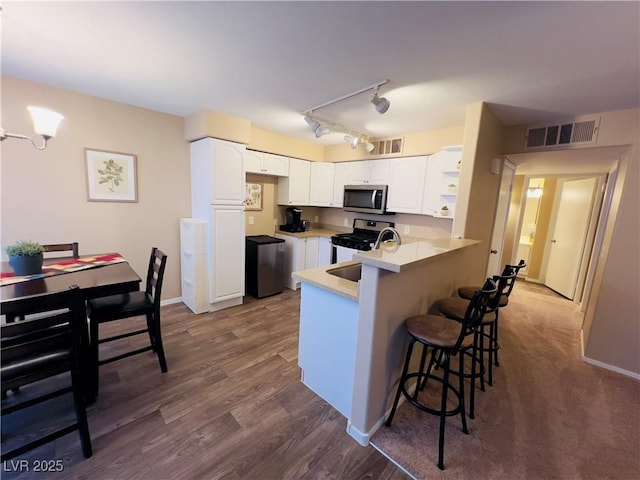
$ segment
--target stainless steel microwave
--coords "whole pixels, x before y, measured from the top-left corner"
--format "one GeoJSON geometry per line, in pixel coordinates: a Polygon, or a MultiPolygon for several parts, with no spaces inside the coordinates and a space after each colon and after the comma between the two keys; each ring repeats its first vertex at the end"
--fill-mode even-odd
{"type": "Polygon", "coordinates": [[[390,213],[386,211],[388,186],[386,185],[364,185],[345,185],[344,189],[343,206],[343,210],[356,212],[378,214],[385,214],[390,213]]]}

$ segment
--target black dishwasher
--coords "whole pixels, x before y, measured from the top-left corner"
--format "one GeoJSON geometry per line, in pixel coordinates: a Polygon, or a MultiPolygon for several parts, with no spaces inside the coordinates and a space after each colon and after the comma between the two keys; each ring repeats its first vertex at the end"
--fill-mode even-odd
{"type": "Polygon", "coordinates": [[[261,298],[281,293],[283,289],[285,246],[284,240],[266,235],[246,236],[245,282],[246,293],[257,298],[261,298]]]}

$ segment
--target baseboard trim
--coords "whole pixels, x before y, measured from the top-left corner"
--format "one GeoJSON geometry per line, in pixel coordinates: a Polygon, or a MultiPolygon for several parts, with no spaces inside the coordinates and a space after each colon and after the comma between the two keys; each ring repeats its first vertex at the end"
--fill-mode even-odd
{"type": "MultiPolygon", "coordinates": [[[[352,425],[350,420],[348,420],[346,432],[357,441],[360,445],[365,446],[369,445],[371,437],[375,434],[378,429],[383,425],[390,414],[392,407],[390,407],[381,418],[379,418],[372,428],[367,432],[365,434],[352,425]]],[[[403,404],[406,399],[403,394],[401,395],[398,404],[398,409],[403,404]]],[[[408,390],[412,390],[416,383],[416,380],[411,380],[408,390]]]]}
{"type": "Polygon", "coordinates": [[[640,381],[640,373],[629,371],[616,366],[605,363],[588,357],[584,355],[585,350],[584,345],[584,332],[582,329],[580,338],[581,342],[581,354],[582,360],[586,363],[618,373],[632,378],[640,381]]]}
{"type": "Polygon", "coordinates": [[[171,305],[172,304],[181,303],[182,301],[182,297],[176,297],[171,299],[163,300],[161,302],[161,306],[171,305]]]}
{"type": "Polygon", "coordinates": [[[582,354],[582,358],[584,362],[602,368],[639,380],[640,380],[640,374],[630,371],[621,368],[616,366],[592,359],[583,355],[582,354]]]}

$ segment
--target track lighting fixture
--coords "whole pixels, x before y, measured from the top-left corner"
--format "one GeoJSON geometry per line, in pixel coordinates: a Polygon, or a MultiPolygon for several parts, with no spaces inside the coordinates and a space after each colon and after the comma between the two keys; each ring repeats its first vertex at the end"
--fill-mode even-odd
{"type": "Polygon", "coordinates": [[[360,142],[360,137],[356,135],[350,134],[348,134],[344,136],[344,140],[350,145],[352,149],[355,149],[360,142]]]}
{"type": "Polygon", "coordinates": [[[330,128],[326,123],[322,123],[315,131],[315,138],[319,138],[331,132],[330,128]]]}
{"type": "Polygon", "coordinates": [[[378,96],[378,87],[377,87],[374,94],[370,95],[370,101],[374,106],[377,112],[381,114],[386,113],[389,108],[390,104],[389,100],[387,98],[378,96]]]}
{"type": "Polygon", "coordinates": [[[311,116],[311,114],[306,114],[304,118],[305,120],[312,132],[316,132],[320,126],[321,125],[319,121],[314,120],[311,116]]]}
{"type": "Polygon", "coordinates": [[[375,149],[375,145],[372,143],[367,139],[366,138],[363,142],[365,149],[368,153],[370,153],[375,149]]]}
{"type": "Polygon", "coordinates": [[[31,115],[34,126],[35,133],[41,136],[43,140],[42,146],[37,146],[34,140],[26,135],[9,133],[0,126],[0,141],[10,138],[25,139],[30,140],[35,149],[42,150],[46,148],[48,139],[55,137],[59,123],[64,117],[60,114],[56,112],[39,107],[29,106],[27,108],[31,115]]]}
{"type": "MultiPolygon", "coordinates": [[[[370,95],[369,100],[374,106],[378,113],[383,114],[389,109],[390,103],[388,99],[378,95],[380,87],[388,83],[387,79],[359,90],[318,106],[307,110],[302,113],[307,124],[312,132],[314,132],[316,139],[333,131],[344,132],[349,132],[348,136],[352,136],[351,131],[341,126],[322,121],[322,122],[313,117],[314,111],[327,107],[341,101],[374,89],[374,92],[370,95]]],[[[363,135],[356,135],[356,140],[360,139],[359,143],[363,143],[367,151],[370,152],[375,148],[363,135]]],[[[347,140],[355,149],[359,142],[352,144],[351,140],[347,140]]]]}

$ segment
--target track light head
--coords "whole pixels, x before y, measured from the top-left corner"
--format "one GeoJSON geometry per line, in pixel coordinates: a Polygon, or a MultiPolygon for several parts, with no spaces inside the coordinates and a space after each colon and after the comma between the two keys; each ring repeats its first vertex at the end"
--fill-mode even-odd
{"type": "Polygon", "coordinates": [[[381,114],[386,113],[390,106],[390,102],[387,98],[378,96],[378,89],[376,89],[375,93],[370,96],[370,101],[374,106],[377,112],[381,114]]]}
{"type": "Polygon", "coordinates": [[[370,153],[375,149],[375,145],[372,143],[367,139],[363,142],[366,151],[369,153],[370,153]]]}
{"type": "Polygon", "coordinates": [[[326,123],[323,123],[319,125],[319,126],[315,131],[315,137],[318,138],[330,133],[331,131],[329,127],[326,123]]]}
{"type": "Polygon", "coordinates": [[[307,114],[304,117],[305,122],[307,123],[312,132],[316,132],[320,126],[321,124],[310,116],[311,115],[307,114]]]}
{"type": "Polygon", "coordinates": [[[344,136],[344,140],[350,145],[352,149],[355,149],[360,141],[360,137],[352,134],[348,134],[344,136]]]}

